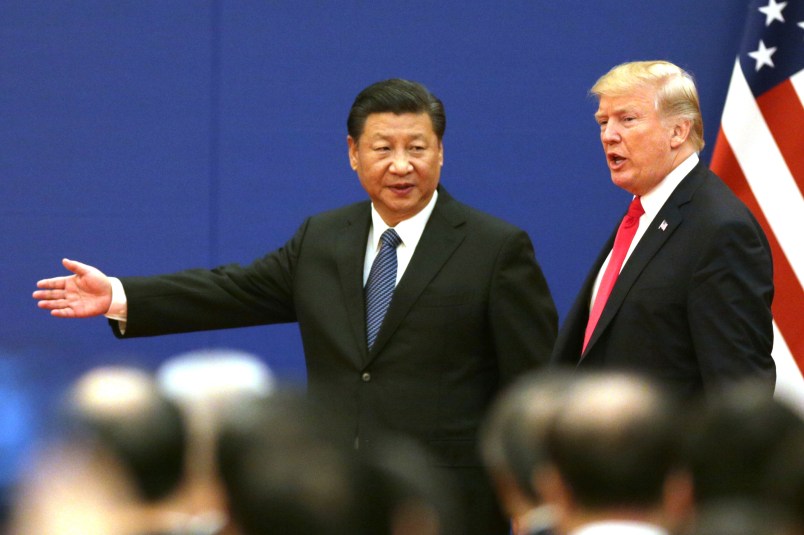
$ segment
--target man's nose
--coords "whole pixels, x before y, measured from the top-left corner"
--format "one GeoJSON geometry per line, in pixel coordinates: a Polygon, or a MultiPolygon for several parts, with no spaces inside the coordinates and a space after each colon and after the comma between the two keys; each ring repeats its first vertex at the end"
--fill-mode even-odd
{"type": "Polygon", "coordinates": [[[406,175],[412,171],[412,166],[410,162],[409,158],[405,151],[397,151],[394,155],[391,165],[390,170],[392,173],[400,175],[406,175]]]}
{"type": "Polygon", "coordinates": [[[601,139],[606,143],[610,143],[619,141],[620,137],[619,131],[617,127],[609,122],[601,127],[601,139]]]}

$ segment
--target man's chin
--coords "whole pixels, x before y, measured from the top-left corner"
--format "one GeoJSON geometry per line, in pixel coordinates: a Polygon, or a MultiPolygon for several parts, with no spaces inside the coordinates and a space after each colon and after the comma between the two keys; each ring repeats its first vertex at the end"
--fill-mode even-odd
{"type": "Polygon", "coordinates": [[[619,173],[612,172],[611,177],[612,183],[619,188],[634,194],[634,189],[635,184],[633,182],[632,177],[619,173]]]}

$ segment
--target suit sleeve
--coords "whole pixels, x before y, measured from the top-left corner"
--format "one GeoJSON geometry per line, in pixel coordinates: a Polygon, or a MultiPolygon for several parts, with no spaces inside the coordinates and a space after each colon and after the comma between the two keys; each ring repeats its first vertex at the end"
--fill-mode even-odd
{"type": "Polygon", "coordinates": [[[492,282],[489,312],[493,338],[502,385],[506,384],[525,371],[547,365],[557,333],[557,312],[545,278],[535,258],[532,242],[524,231],[518,231],[508,238],[501,249],[496,264],[492,282]]]}
{"type": "Polygon", "coordinates": [[[245,266],[231,264],[212,269],[191,269],[172,274],[148,277],[121,277],[128,301],[128,317],[125,334],[121,333],[115,320],[109,321],[116,336],[126,338],[290,322],[296,321],[293,294],[293,276],[295,263],[302,245],[307,225],[306,221],[293,238],[281,248],[245,266]]]}
{"type": "Polygon", "coordinates": [[[773,339],[771,304],[773,293],[773,271],[768,245],[757,226],[740,223],[732,223],[717,234],[700,259],[696,268],[688,304],[689,325],[704,384],[707,390],[725,381],[739,380],[748,377],[757,378],[772,387],[775,383],[775,366],[771,354],[773,339]]]}

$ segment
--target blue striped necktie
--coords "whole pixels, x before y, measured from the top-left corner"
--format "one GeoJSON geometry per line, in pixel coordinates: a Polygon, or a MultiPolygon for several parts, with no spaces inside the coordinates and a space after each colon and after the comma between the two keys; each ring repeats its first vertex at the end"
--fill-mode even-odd
{"type": "Polygon", "coordinates": [[[402,240],[393,228],[389,228],[382,235],[380,248],[371,268],[365,289],[366,307],[366,320],[368,349],[372,348],[388,308],[395,288],[397,272],[397,260],[396,249],[402,240]]]}

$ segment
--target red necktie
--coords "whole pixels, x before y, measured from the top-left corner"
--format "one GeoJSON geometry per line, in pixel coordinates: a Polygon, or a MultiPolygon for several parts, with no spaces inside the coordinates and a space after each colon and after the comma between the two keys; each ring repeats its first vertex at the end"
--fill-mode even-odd
{"type": "Polygon", "coordinates": [[[636,233],[640,216],[645,213],[639,197],[635,197],[632,201],[627,212],[618,229],[615,239],[610,259],[603,276],[591,310],[585,334],[582,352],[584,352],[618,276],[627,253],[636,233]]]}

